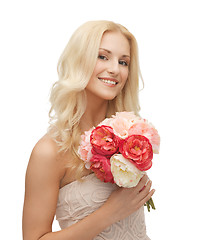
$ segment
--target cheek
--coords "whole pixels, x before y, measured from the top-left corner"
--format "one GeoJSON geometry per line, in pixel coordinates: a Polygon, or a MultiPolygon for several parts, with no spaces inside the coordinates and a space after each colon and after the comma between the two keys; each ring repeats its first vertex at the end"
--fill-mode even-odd
{"type": "Polygon", "coordinates": [[[125,83],[126,82],[128,77],[129,71],[128,69],[124,69],[122,72],[122,76],[121,74],[123,83],[125,83]]]}
{"type": "Polygon", "coordinates": [[[97,61],[97,62],[94,69],[93,74],[93,76],[95,76],[102,72],[104,68],[103,64],[99,61],[97,61]]]}

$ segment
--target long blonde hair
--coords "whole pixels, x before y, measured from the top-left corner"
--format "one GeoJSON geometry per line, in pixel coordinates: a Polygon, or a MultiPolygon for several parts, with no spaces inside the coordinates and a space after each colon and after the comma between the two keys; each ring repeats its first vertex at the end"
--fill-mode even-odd
{"type": "Polygon", "coordinates": [[[74,33],[65,48],[59,60],[57,68],[59,80],[55,82],[52,88],[50,97],[51,107],[49,114],[50,120],[50,125],[47,132],[55,139],[59,146],[60,152],[65,152],[69,150],[72,155],[72,159],[69,160],[69,166],[71,170],[75,170],[78,178],[81,176],[84,166],[77,154],[77,149],[79,144],[81,132],[79,125],[80,120],[85,111],[87,102],[85,90],[93,72],[97,59],[100,44],[103,34],[107,31],[119,31],[128,39],[130,46],[130,62],[128,79],[121,93],[108,103],[107,117],[109,117],[117,111],[134,111],[137,115],[140,109],[138,97],[139,83],[139,78],[142,79],[138,59],[138,49],[135,37],[123,26],[110,21],[89,21],[78,28],[74,33]]]}

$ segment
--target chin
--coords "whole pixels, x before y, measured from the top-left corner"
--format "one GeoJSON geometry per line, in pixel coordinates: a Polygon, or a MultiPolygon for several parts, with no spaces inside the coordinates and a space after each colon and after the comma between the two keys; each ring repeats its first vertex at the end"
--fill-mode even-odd
{"type": "Polygon", "coordinates": [[[103,99],[108,100],[112,100],[117,97],[117,95],[121,92],[116,90],[118,89],[115,90],[114,88],[115,91],[107,91],[109,90],[105,91],[104,90],[101,92],[99,92],[99,96],[103,99]]]}
{"type": "Polygon", "coordinates": [[[87,89],[86,93],[87,92],[88,97],[93,96],[92,98],[95,103],[96,100],[95,99],[99,100],[103,99],[101,100],[105,100],[109,101],[114,99],[119,93],[119,91],[111,91],[103,89],[99,90],[101,89],[97,90],[97,87],[94,91],[94,89],[91,89],[93,90],[87,89]]]}
{"type": "Polygon", "coordinates": [[[102,94],[101,98],[105,100],[108,100],[109,101],[114,99],[114,97],[115,99],[117,95],[105,95],[103,96],[102,94]]]}

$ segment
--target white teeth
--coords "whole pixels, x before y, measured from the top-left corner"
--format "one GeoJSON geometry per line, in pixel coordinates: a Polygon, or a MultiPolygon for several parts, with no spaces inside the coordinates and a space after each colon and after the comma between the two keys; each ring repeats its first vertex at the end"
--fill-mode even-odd
{"type": "Polygon", "coordinates": [[[103,82],[115,85],[117,84],[115,81],[107,80],[99,78],[99,80],[103,81],[103,82]]]}

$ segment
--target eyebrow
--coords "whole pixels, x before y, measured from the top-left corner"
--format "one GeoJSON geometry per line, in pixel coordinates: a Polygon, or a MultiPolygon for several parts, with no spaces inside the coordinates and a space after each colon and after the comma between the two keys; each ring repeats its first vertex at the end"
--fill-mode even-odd
{"type": "MultiPolygon", "coordinates": [[[[113,53],[109,50],[104,48],[100,48],[98,49],[103,50],[109,53],[110,54],[111,54],[113,53]]],[[[122,57],[126,57],[130,58],[130,56],[128,55],[122,55],[122,57]]]]}

